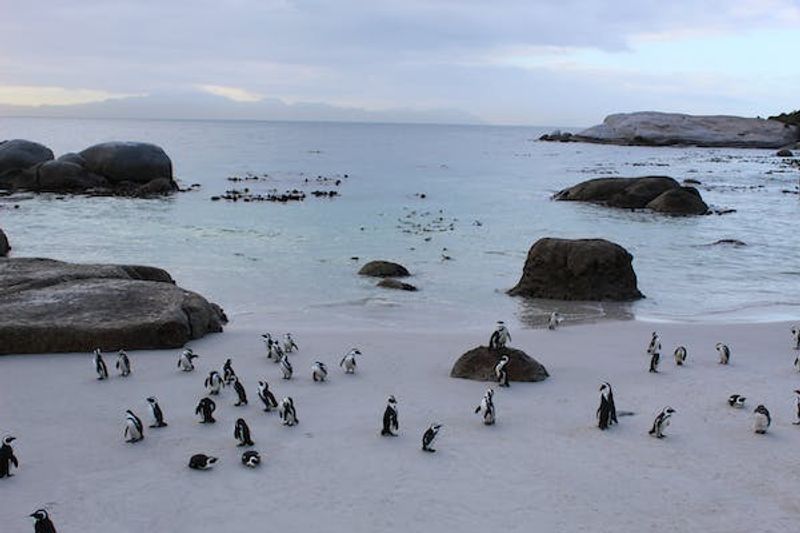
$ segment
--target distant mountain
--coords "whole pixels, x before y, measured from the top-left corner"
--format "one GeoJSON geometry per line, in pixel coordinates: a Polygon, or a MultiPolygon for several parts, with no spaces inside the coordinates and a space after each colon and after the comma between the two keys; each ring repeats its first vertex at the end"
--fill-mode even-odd
{"type": "Polygon", "coordinates": [[[401,108],[381,110],[368,110],[360,108],[335,106],[323,103],[304,103],[288,104],[278,99],[268,98],[253,102],[240,102],[221,96],[200,92],[187,92],[127,97],[89,103],[65,105],[20,106],[0,104],[0,116],[54,117],[63,118],[110,118],[242,120],[309,121],[375,122],[459,124],[483,124],[483,120],[472,114],[456,109],[432,109],[422,110],[401,108]]]}

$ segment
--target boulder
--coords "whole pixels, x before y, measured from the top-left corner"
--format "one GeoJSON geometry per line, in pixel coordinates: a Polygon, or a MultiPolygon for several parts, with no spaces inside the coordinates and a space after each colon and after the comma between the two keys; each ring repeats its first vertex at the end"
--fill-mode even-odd
{"type": "Polygon", "coordinates": [[[509,381],[528,382],[536,382],[545,380],[549,375],[545,367],[521,350],[506,347],[498,349],[491,349],[486,346],[480,346],[463,354],[455,363],[450,373],[450,377],[484,381],[496,381],[494,369],[503,355],[509,356],[509,362],[507,366],[509,381]]]}
{"type": "Polygon", "coordinates": [[[6,257],[10,251],[11,247],[6,235],[1,228],[0,231],[0,257],[6,257]]]}
{"type": "Polygon", "coordinates": [[[153,267],[130,265],[94,265],[74,264],[46,259],[15,258],[0,260],[0,354],[60,352],[88,352],[98,347],[104,350],[177,348],[208,333],[220,331],[227,320],[221,309],[198,294],[177,287],[167,271],[153,267]]]}
{"type": "Polygon", "coordinates": [[[395,279],[389,278],[385,278],[379,282],[376,286],[378,287],[392,289],[408,291],[417,291],[418,289],[413,285],[395,279]]]}
{"type": "Polygon", "coordinates": [[[0,141],[0,176],[12,174],[29,168],[33,166],[54,159],[53,152],[45,146],[38,143],[20,139],[0,141]]]}
{"type": "Polygon", "coordinates": [[[704,246],[731,246],[736,248],[748,246],[745,242],[737,239],[721,239],[711,243],[704,246]]]}
{"type": "Polygon", "coordinates": [[[367,263],[359,270],[358,274],[366,276],[379,277],[406,277],[410,275],[409,271],[403,266],[399,264],[387,261],[377,260],[379,261],[371,261],[367,263]]]}
{"type": "Polygon", "coordinates": [[[591,127],[572,136],[572,140],[588,142],[625,145],[666,146],[678,145],[712,147],[781,148],[797,141],[800,136],[800,131],[796,126],[788,125],[776,120],[730,116],[700,116],[672,113],[648,112],[629,113],[609,115],[601,125],[591,127]]]}
{"type": "Polygon", "coordinates": [[[137,142],[108,142],[92,146],[80,152],[80,156],[85,160],[85,168],[91,172],[104,176],[113,184],[126,181],[142,185],[158,178],[165,178],[172,181],[172,162],[163,149],[153,144],[137,142]]]}
{"type": "Polygon", "coordinates": [[[776,156],[781,157],[793,157],[793,155],[794,155],[792,151],[788,149],[780,149],[776,154],[776,156]]]}
{"type": "Polygon", "coordinates": [[[59,159],[54,161],[50,161],[40,165],[36,169],[36,185],[32,185],[22,188],[44,192],[81,192],[91,188],[108,187],[109,183],[104,177],[91,173],[83,167],[75,163],[59,159]]]}
{"type": "Polygon", "coordinates": [[[509,295],[562,300],[605,301],[633,301],[644,297],[637,287],[637,278],[632,266],[632,255],[619,245],[603,239],[580,239],[576,240],[549,238],[544,238],[537,241],[530,249],[524,266],[521,278],[515,287],[508,291],[509,295]]]}
{"type": "Polygon", "coordinates": [[[170,194],[177,190],[177,184],[173,180],[166,178],[157,178],[145,184],[138,187],[136,194],[138,196],[153,196],[170,194]]]}
{"type": "Polygon", "coordinates": [[[702,215],[708,213],[708,206],[703,200],[698,190],[692,187],[681,187],[664,192],[647,204],[646,208],[661,213],[676,215],[702,215]]]}
{"type": "Polygon", "coordinates": [[[79,154],[73,152],[69,152],[60,156],[55,160],[62,162],[68,163],[72,163],[84,167],[86,164],[86,160],[79,154]]]}

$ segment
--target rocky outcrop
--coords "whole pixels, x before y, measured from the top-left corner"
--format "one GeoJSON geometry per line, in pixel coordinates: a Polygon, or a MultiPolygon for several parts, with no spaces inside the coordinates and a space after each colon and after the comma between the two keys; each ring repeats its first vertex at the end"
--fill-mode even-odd
{"type": "Polygon", "coordinates": [[[637,286],[637,278],[632,266],[632,255],[619,245],[603,239],[582,239],[576,240],[544,238],[537,241],[530,249],[524,266],[521,278],[515,287],[508,291],[509,295],[562,300],[607,301],[632,301],[643,297],[637,286]]]}
{"type": "Polygon", "coordinates": [[[782,149],[777,152],[776,151],[776,156],[781,157],[793,157],[793,152],[789,149],[782,149]]]}
{"type": "Polygon", "coordinates": [[[450,373],[450,377],[484,381],[497,381],[494,370],[501,357],[506,354],[509,358],[509,362],[507,366],[509,381],[528,382],[536,382],[545,380],[549,375],[545,367],[521,350],[506,347],[498,349],[491,349],[485,346],[480,346],[463,354],[455,363],[450,373]]]}
{"type": "Polygon", "coordinates": [[[153,266],[72,264],[48,259],[24,258],[0,259],[0,354],[62,352],[88,352],[98,347],[104,350],[177,348],[208,333],[219,332],[227,319],[221,309],[198,294],[179,288],[167,272],[153,266]]]}
{"type": "Polygon", "coordinates": [[[0,228],[0,257],[6,257],[11,249],[8,239],[5,233],[0,228]]]}
{"type": "Polygon", "coordinates": [[[409,271],[403,266],[399,264],[387,261],[378,260],[368,262],[359,270],[358,274],[360,275],[376,277],[406,277],[410,275],[409,271]]]}
{"type": "Polygon", "coordinates": [[[662,146],[686,145],[708,147],[780,148],[797,141],[800,136],[798,127],[773,120],[727,116],[700,116],[672,113],[648,112],[631,113],[608,115],[602,124],[590,128],[573,135],[571,140],[599,143],[627,145],[662,146]]]}
{"type": "Polygon", "coordinates": [[[411,291],[417,291],[418,289],[413,285],[395,279],[387,278],[380,281],[376,286],[378,287],[398,290],[411,291]]]}
{"type": "Polygon", "coordinates": [[[589,180],[563,190],[555,194],[553,198],[560,201],[582,201],[612,207],[632,209],[651,209],[660,213],[678,215],[699,215],[707,213],[708,208],[697,189],[683,186],[671,177],[663,176],[647,176],[632,178],[598,178],[589,180]]]}
{"type": "Polygon", "coordinates": [[[179,189],[172,176],[172,163],[161,147],[147,143],[127,142],[112,142],[95,145],[79,153],[68,153],[53,161],[52,151],[39,144],[21,140],[0,142],[0,189],[40,192],[77,193],[147,197],[169,194],[179,189]]]}

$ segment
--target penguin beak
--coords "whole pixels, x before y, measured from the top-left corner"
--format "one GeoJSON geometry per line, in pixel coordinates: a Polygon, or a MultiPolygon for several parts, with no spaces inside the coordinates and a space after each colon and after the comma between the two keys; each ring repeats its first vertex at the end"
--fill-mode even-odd
{"type": "Polygon", "coordinates": [[[8,440],[8,442],[12,442],[12,441],[16,440],[16,437],[10,437],[6,440],[8,440]]]}

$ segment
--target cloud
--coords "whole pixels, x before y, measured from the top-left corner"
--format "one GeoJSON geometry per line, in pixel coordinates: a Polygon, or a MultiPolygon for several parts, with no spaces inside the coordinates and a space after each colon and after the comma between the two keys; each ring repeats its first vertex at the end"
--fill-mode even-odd
{"type": "Polygon", "coordinates": [[[61,105],[71,105],[134,96],[130,94],[114,93],[100,90],[84,89],[71,89],[63,87],[45,86],[0,85],[0,104],[7,104],[20,106],[61,105]]]}
{"type": "Polygon", "coordinates": [[[215,85],[199,85],[198,88],[205,92],[224,97],[230,100],[238,102],[256,102],[262,100],[264,96],[246,90],[241,88],[215,85]]]}

